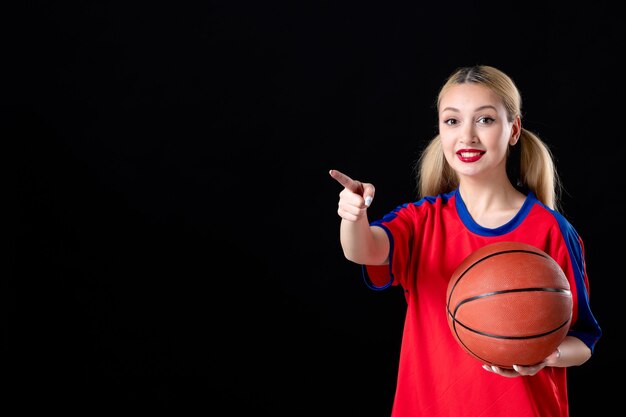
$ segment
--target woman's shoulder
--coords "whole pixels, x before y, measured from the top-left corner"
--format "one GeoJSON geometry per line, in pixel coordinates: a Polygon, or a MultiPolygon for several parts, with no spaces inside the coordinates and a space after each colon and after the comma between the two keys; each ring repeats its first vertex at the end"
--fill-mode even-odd
{"type": "Polygon", "coordinates": [[[556,227],[560,229],[561,233],[567,236],[573,236],[578,237],[578,232],[572,223],[565,214],[555,209],[549,207],[543,203],[531,192],[528,195],[528,200],[533,206],[537,208],[537,211],[543,215],[548,221],[552,221],[556,227]]]}
{"type": "Polygon", "coordinates": [[[451,191],[434,195],[424,196],[417,200],[413,204],[417,206],[424,205],[435,205],[439,204],[444,205],[455,199],[457,194],[457,189],[451,191]]]}
{"type": "Polygon", "coordinates": [[[407,221],[420,221],[417,219],[423,219],[428,218],[431,214],[445,210],[450,207],[454,207],[454,204],[449,204],[454,201],[456,191],[450,192],[432,196],[424,196],[415,201],[407,202],[398,205],[386,214],[380,219],[372,223],[378,224],[395,220],[401,218],[407,221]]]}

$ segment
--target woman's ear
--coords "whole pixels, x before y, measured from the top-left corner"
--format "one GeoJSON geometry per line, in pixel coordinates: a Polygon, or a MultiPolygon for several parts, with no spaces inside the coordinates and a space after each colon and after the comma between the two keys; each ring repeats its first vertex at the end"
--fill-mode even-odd
{"type": "Polygon", "coordinates": [[[513,122],[511,131],[511,135],[509,140],[509,144],[510,146],[514,146],[518,141],[521,135],[522,128],[521,125],[521,118],[518,114],[513,122]]]}

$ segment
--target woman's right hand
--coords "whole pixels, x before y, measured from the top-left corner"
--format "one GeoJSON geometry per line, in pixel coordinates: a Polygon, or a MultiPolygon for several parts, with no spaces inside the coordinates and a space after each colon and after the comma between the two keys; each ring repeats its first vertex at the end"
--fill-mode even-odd
{"type": "Polygon", "coordinates": [[[338,213],[341,218],[348,221],[354,222],[366,217],[366,212],[374,197],[375,191],[374,185],[369,183],[363,183],[353,179],[339,171],[330,169],[329,173],[335,180],[341,184],[344,188],[339,195],[338,213]]]}

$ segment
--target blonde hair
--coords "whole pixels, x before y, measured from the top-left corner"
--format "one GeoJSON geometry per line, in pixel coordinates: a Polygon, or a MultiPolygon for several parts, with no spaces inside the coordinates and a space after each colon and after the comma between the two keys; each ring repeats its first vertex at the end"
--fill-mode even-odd
{"type": "MultiPolygon", "coordinates": [[[[513,152],[510,146],[507,164],[507,174],[512,184],[522,191],[532,191],[542,203],[554,210],[558,210],[561,185],[552,154],[548,146],[534,133],[522,128],[519,140],[520,146],[519,152],[513,152]],[[519,156],[519,160],[512,160],[512,155],[519,156]]],[[[459,68],[449,77],[439,92],[437,100],[437,110],[443,96],[452,86],[465,83],[476,83],[488,88],[500,97],[506,109],[509,122],[513,121],[517,115],[521,117],[521,94],[510,77],[501,71],[491,66],[480,65],[459,68]]],[[[457,175],[445,159],[438,134],[428,144],[421,154],[415,166],[416,170],[418,197],[432,196],[452,191],[459,186],[459,180],[457,175]]]]}

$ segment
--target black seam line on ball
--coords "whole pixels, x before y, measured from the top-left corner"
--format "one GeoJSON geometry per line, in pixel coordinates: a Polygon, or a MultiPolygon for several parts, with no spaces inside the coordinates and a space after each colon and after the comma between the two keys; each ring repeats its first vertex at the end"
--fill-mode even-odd
{"type": "Polygon", "coordinates": [[[491,292],[482,294],[468,298],[458,303],[455,308],[453,313],[451,310],[450,312],[449,305],[447,306],[448,314],[450,314],[456,322],[456,315],[458,310],[463,304],[479,299],[492,296],[509,293],[534,291],[539,292],[551,292],[564,294],[571,295],[571,291],[564,289],[544,287],[529,287],[527,288],[522,288],[506,290],[498,291],[491,292]]]}
{"type": "Polygon", "coordinates": [[[549,287],[528,287],[526,288],[520,288],[505,290],[497,291],[481,294],[465,299],[458,303],[455,309],[455,314],[459,307],[464,304],[478,299],[497,295],[509,293],[522,292],[553,292],[571,295],[571,290],[549,287]]]}
{"type": "Polygon", "coordinates": [[[453,318],[454,323],[459,325],[468,330],[474,333],[484,336],[492,338],[503,339],[509,339],[513,340],[518,339],[529,339],[542,337],[548,335],[557,331],[569,323],[570,319],[567,320],[557,327],[549,331],[538,334],[525,336],[507,336],[492,334],[475,330],[465,325],[461,322],[453,318]]]}

